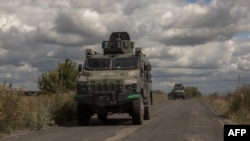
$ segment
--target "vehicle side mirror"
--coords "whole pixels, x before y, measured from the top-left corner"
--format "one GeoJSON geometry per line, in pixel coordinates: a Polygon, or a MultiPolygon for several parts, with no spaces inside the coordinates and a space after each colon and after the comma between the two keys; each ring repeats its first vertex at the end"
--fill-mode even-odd
{"type": "Polygon", "coordinates": [[[152,78],[151,74],[149,74],[149,78],[148,82],[151,83],[152,83],[152,78]]]}
{"type": "Polygon", "coordinates": [[[144,69],[150,71],[151,69],[151,65],[144,65],[144,69]]]}
{"type": "Polygon", "coordinates": [[[82,64],[79,64],[78,67],[78,72],[81,72],[83,67],[82,64]]]}
{"type": "Polygon", "coordinates": [[[140,70],[140,76],[143,77],[143,76],[144,71],[142,67],[140,70]]]}
{"type": "Polygon", "coordinates": [[[148,65],[148,70],[151,70],[151,65],[148,65]]]}

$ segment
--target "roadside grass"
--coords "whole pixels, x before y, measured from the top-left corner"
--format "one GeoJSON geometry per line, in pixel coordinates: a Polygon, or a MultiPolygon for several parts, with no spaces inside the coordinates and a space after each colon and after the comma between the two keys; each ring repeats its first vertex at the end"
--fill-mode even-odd
{"type": "Polygon", "coordinates": [[[7,133],[11,133],[17,130],[38,130],[48,125],[55,125],[71,120],[75,117],[76,112],[75,111],[75,103],[73,99],[73,93],[71,92],[62,93],[54,94],[35,94],[31,96],[27,96],[24,94],[24,90],[19,89],[15,89],[9,88],[4,85],[0,85],[0,134],[7,133]]]}
{"type": "Polygon", "coordinates": [[[224,94],[224,95],[216,93],[211,94],[207,96],[202,96],[200,99],[205,102],[209,104],[210,106],[214,108],[217,113],[218,113],[220,117],[227,119],[229,119],[236,123],[243,124],[250,124],[250,85],[245,85],[243,86],[238,88],[232,93],[224,94]]]}
{"type": "Polygon", "coordinates": [[[215,93],[211,94],[206,96],[206,95],[199,98],[201,100],[209,105],[217,112],[220,117],[225,118],[229,118],[229,111],[232,99],[232,97],[229,93],[229,95],[219,95],[218,93],[215,93]]]}
{"type": "Polygon", "coordinates": [[[240,123],[250,124],[250,85],[244,85],[239,88],[236,89],[234,94],[233,95],[233,99],[229,111],[231,115],[232,119],[233,120],[240,123]]]}
{"type": "MultiPolygon", "coordinates": [[[[54,126],[62,124],[65,122],[75,120],[76,118],[76,103],[73,99],[74,94],[72,91],[64,92],[59,92],[56,94],[35,94],[31,96],[26,96],[24,93],[25,89],[14,89],[3,84],[2,86],[0,83],[0,138],[2,133],[9,133],[13,132],[17,130],[38,130],[46,126],[54,126]]],[[[224,118],[229,119],[237,123],[250,124],[250,85],[245,85],[241,87],[236,89],[234,93],[221,94],[215,93],[205,96],[204,95],[198,98],[199,99],[207,103],[216,110],[220,117],[224,118]]],[[[165,101],[168,99],[167,94],[160,91],[156,91],[158,92],[153,92],[153,104],[157,104],[165,101]]]]}
{"type": "MultiPolygon", "coordinates": [[[[9,86],[5,84],[0,84],[0,136],[6,134],[14,132],[18,130],[39,130],[47,126],[55,126],[60,125],[68,121],[76,120],[76,103],[73,99],[74,94],[72,91],[64,92],[59,92],[55,94],[48,94],[36,93],[29,96],[25,95],[25,89],[14,89],[9,86]]],[[[155,104],[163,102],[167,100],[167,95],[162,92],[153,92],[153,103],[155,104]]]]}
{"type": "Polygon", "coordinates": [[[167,94],[166,94],[162,92],[153,92],[152,96],[153,102],[153,104],[157,104],[165,101],[168,99],[167,94]]]}

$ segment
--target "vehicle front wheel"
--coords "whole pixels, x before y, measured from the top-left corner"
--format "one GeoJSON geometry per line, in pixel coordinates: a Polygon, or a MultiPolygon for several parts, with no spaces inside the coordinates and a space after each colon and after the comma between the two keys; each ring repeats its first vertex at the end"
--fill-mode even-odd
{"type": "Polygon", "coordinates": [[[90,110],[89,109],[86,105],[79,103],[77,105],[77,111],[78,121],[78,125],[81,126],[89,125],[91,114],[90,110]]]}
{"type": "Polygon", "coordinates": [[[106,121],[107,119],[107,114],[97,114],[97,116],[98,120],[102,121],[106,121]]]}
{"type": "Polygon", "coordinates": [[[144,109],[144,120],[150,120],[150,112],[149,107],[150,109],[149,105],[147,106],[145,106],[144,109]]]}
{"type": "Polygon", "coordinates": [[[132,104],[132,121],[134,125],[142,125],[143,123],[144,111],[144,107],[142,97],[140,97],[140,98],[133,101],[132,104]]]}

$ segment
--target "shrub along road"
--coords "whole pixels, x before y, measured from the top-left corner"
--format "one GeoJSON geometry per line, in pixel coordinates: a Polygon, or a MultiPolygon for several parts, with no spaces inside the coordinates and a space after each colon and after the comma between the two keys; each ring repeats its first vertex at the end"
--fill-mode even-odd
{"type": "Polygon", "coordinates": [[[165,102],[151,106],[151,120],[145,121],[143,125],[132,125],[131,118],[126,114],[122,115],[114,114],[116,115],[111,115],[106,123],[99,122],[95,117],[92,118],[90,126],[85,127],[81,127],[77,126],[76,122],[69,123],[69,124],[63,127],[53,127],[44,129],[40,131],[36,131],[28,132],[20,134],[16,134],[0,139],[2,141],[64,141],[153,141],[151,140],[163,141],[167,140],[174,141],[223,141],[223,123],[211,110],[211,109],[204,104],[198,101],[192,100],[167,100],[165,102]]]}

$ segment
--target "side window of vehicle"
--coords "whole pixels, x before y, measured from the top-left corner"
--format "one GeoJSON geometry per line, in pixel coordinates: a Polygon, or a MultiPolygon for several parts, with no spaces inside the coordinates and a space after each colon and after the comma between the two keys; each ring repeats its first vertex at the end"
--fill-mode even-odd
{"type": "Polygon", "coordinates": [[[140,76],[143,77],[144,77],[144,62],[141,62],[140,68],[141,66],[140,71],[140,76]]]}
{"type": "Polygon", "coordinates": [[[142,66],[140,69],[140,76],[143,77],[144,70],[142,66]]]}
{"type": "Polygon", "coordinates": [[[149,82],[153,81],[151,79],[151,72],[150,74],[151,69],[151,65],[150,64],[146,64],[144,65],[145,75],[145,79],[149,82]]]}
{"type": "Polygon", "coordinates": [[[144,79],[147,80],[149,79],[149,71],[148,67],[149,69],[148,64],[145,63],[144,66],[144,72],[145,76],[144,74],[144,79]]]}

